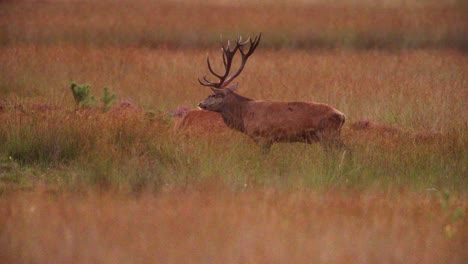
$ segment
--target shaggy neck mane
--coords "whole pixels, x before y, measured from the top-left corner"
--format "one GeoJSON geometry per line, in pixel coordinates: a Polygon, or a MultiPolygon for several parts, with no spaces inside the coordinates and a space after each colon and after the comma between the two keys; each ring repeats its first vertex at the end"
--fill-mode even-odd
{"type": "Polygon", "coordinates": [[[254,99],[247,98],[232,92],[227,97],[223,107],[221,110],[221,113],[224,121],[228,127],[244,132],[243,112],[246,103],[254,99]]]}

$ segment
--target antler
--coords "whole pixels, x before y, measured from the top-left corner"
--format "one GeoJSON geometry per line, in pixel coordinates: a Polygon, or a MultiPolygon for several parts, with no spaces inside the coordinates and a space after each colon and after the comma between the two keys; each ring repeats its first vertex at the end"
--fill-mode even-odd
{"type": "Polygon", "coordinates": [[[209,81],[205,75],[202,80],[198,79],[199,83],[204,86],[212,87],[212,89],[222,89],[226,87],[242,72],[249,57],[256,49],[260,41],[261,37],[261,32],[253,41],[250,37],[243,43],[241,35],[236,42],[236,46],[231,50],[230,42],[228,39],[227,45],[222,47],[221,49],[223,53],[223,62],[225,70],[224,74],[217,74],[213,69],[210,63],[209,56],[207,56],[207,63],[209,71],[216,77],[220,80],[216,82],[209,81]],[[233,59],[235,54],[238,50],[240,51],[242,58],[241,64],[237,72],[233,74],[228,77],[230,72],[233,59]],[[248,43],[250,43],[249,47],[247,51],[245,51],[245,48],[248,43]]]}

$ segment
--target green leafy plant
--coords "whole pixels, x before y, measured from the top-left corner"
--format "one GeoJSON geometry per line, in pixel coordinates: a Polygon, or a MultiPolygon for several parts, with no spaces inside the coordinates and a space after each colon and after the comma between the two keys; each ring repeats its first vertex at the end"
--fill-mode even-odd
{"type": "Polygon", "coordinates": [[[111,108],[114,100],[116,97],[116,95],[109,92],[108,88],[106,86],[104,89],[104,92],[100,100],[103,104],[102,108],[103,112],[105,112],[111,108]]]}
{"type": "MultiPolygon", "coordinates": [[[[72,82],[70,86],[73,96],[75,100],[77,109],[84,108],[91,108],[96,106],[97,102],[94,96],[91,92],[91,85],[87,83],[83,84],[79,84],[74,82],[72,82]]],[[[111,93],[107,87],[105,87],[103,94],[99,100],[102,104],[102,111],[105,112],[109,110],[112,106],[116,96],[115,94],[111,93]]]]}
{"type": "Polygon", "coordinates": [[[156,113],[153,109],[149,109],[145,114],[145,115],[150,121],[154,121],[156,118],[156,113]]]}
{"type": "Polygon", "coordinates": [[[78,84],[74,82],[72,82],[70,86],[73,96],[75,100],[77,109],[82,108],[90,108],[96,105],[96,101],[93,95],[91,94],[90,89],[90,84],[84,83],[86,84],[78,84]]]}

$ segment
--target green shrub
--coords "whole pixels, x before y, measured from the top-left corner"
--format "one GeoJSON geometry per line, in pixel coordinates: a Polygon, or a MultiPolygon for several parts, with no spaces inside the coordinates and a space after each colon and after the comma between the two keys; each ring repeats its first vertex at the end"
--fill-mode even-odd
{"type": "Polygon", "coordinates": [[[90,108],[96,105],[96,101],[93,95],[91,94],[90,89],[90,84],[84,83],[86,84],[81,84],[81,85],[74,82],[72,82],[70,86],[73,96],[75,100],[76,106],[77,109],[82,108],[90,108]]]}
{"type": "Polygon", "coordinates": [[[108,88],[106,86],[104,89],[104,92],[100,100],[103,104],[102,109],[103,112],[105,112],[111,108],[114,100],[116,97],[116,95],[109,92],[108,88]]]}
{"type": "MultiPolygon", "coordinates": [[[[91,92],[91,86],[87,83],[83,84],[79,84],[72,82],[70,86],[76,105],[77,109],[87,108],[91,108],[96,107],[97,103],[96,99],[94,97],[91,92]]],[[[111,93],[107,87],[105,87],[102,97],[99,99],[102,104],[102,112],[106,112],[111,108],[116,97],[116,95],[111,93]]]]}

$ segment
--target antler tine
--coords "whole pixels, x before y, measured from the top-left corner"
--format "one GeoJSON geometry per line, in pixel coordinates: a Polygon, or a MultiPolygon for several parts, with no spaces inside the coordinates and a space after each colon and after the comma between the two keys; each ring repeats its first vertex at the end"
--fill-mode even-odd
{"type": "Polygon", "coordinates": [[[252,41],[250,37],[244,42],[242,44],[242,40],[241,36],[236,43],[236,47],[240,50],[242,58],[241,64],[237,72],[234,74],[228,77],[226,81],[225,80],[221,86],[222,88],[226,87],[238,76],[239,76],[245,66],[246,63],[250,55],[253,54],[259,43],[261,38],[261,33],[252,41]],[[246,54],[244,51],[244,48],[247,43],[250,43],[249,49],[246,54]]]}
{"type": "Polygon", "coordinates": [[[237,44],[231,51],[231,42],[228,40],[226,47],[223,46],[222,48],[223,56],[223,63],[225,67],[225,74],[221,76],[217,75],[217,76],[220,80],[220,86],[223,86],[223,83],[227,76],[229,75],[233,59],[233,58],[235,54],[239,48],[239,47],[237,44]]]}
{"type": "Polygon", "coordinates": [[[249,39],[244,42],[243,45],[246,45],[249,41],[250,43],[250,44],[248,52],[245,55],[243,49],[241,49],[241,53],[246,57],[246,59],[255,51],[260,41],[261,37],[261,32],[258,36],[257,35],[253,41],[249,36],[249,39]]]}
{"type": "Polygon", "coordinates": [[[214,71],[212,68],[212,67],[210,63],[209,57],[207,54],[207,63],[209,71],[218,78],[220,79],[223,77],[215,72],[214,71]]]}
{"type": "Polygon", "coordinates": [[[238,38],[238,40],[236,42],[237,45],[243,46],[244,44],[242,42],[242,37],[241,34],[238,38]]]}
{"type": "Polygon", "coordinates": [[[216,77],[219,79],[219,82],[212,82],[207,79],[205,75],[203,78],[205,80],[201,82],[199,78],[199,83],[205,86],[209,86],[212,87],[217,88],[221,87],[224,81],[229,74],[232,62],[232,59],[234,55],[237,50],[236,46],[232,52],[230,49],[230,44],[229,40],[225,49],[224,45],[221,50],[222,50],[223,56],[223,62],[225,69],[225,73],[222,75],[215,72],[211,64],[209,57],[209,55],[207,55],[207,63],[209,71],[216,77]]]}
{"type": "Polygon", "coordinates": [[[204,86],[211,87],[211,89],[216,90],[221,88],[217,88],[219,87],[219,83],[212,82],[207,79],[205,75],[203,78],[203,80],[200,80],[200,78],[198,78],[198,82],[202,85],[204,86]]]}
{"type": "Polygon", "coordinates": [[[224,74],[219,74],[214,71],[209,59],[209,57],[207,54],[207,63],[209,71],[216,77],[219,79],[219,82],[212,82],[208,80],[206,76],[204,76],[202,81],[199,77],[198,79],[199,83],[204,86],[208,86],[217,89],[226,87],[227,85],[241,73],[249,56],[254,52],[259,43],[261,36],[261,34],[253,40],[249,37],[244,43],[241,35],[236,41],[236,45],[231,49],[231,43],[228,39],[226,46],[222,45],[221,49],[222,53],[223,63],[225,70],[224,74]],[[234,56],[238,49],[240,50],[242,58],[241,66],[235,74],[229,76],[234,56]],[[244,48],[247,43],[250,43],[247,53],[244,52],[244,48]]]}
{"type": "Polygon", "coordinates": [[[253,42],[251,40],[251,45],[253,46],[253,50],[252,53],[254,52],[257,47],[261,39],[262,35],[261,33],[257,36],[256,36],[253,42]]]}
{"type": "Polygon", "coordinates": [[[225,52],[223,52],[222,55],[223,59],[223,63],[226,68],[227,66],[227,60],[225,52]]]}
{"type": "Polygon", "coordinates": [[[200,81],[200,78],[197,79],[200,84],[204,86],[212,86],[215,84],[207,80],[206,76],[204,76],[202,81],[201,79],[200,81]]]}
{"type": "MultiPolygon", "coordinates": [[[[230,53],[232,52],[231,49],[231,44],[230,40],[228,40],[226,46],[223,45],[222,48],[223,53],[227,53],[226,52],[230,53]]],[[[237,47],[234,47],[234,51],[236,48],[237,47]]]]}
{"type": "Polygon", "coordinates": [[[223,51],[227,56],[228,59],[232,59],[232,58],[239,48],[239,47],[236,42],[236,46],[235,46],[232,51],[230,48],[230,43],[228,40],[228,43],[225,49],[223,46],[223,51]]]}
{"type": "Polygon", "coordinates": [[[250,37],[246,40],[243,42],[242,41],[242,37],[240,36],[237,42],[238,45],[240,45],[240,47],[244,47],[247,43],[250,43],[248,42],[252,40],[251,39],[250,37]]]}

